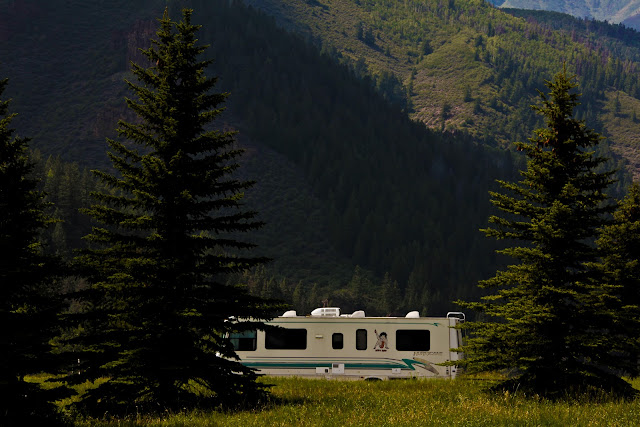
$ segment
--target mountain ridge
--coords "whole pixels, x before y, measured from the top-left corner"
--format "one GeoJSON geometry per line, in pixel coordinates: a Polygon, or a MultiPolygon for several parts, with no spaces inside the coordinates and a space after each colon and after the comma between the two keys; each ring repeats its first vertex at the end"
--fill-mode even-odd
{"type": "Polygon", "coordinates": [[[553,11],[565,13],[580,18],[592,19],[614,23],[621,23],[636,29],[640,29],[637,22],[640,18],[640,1],[636,0],[601,0],[596,2],[584,0],[500,0],[491,2],[502,8],[509,8],[553,11]]]}
{"type": "MultiPolygon", "coordinates": [[[[528,106],[535,102],[536,91],[544,89],[543,82],[566,64],[569,70],[578,74],[583,98],[577,114],[609,139],[617,155],[630,162],[629,170],[640,179],[636,153],[640,151],[639,141],[620,128],[639,128],[631,119],[633,111],[640,111],[640,92],[637,77],[640,66],[638,45],[625,45],[620,49],[616,46],[626,43],[607,36],[589,35],[580,39],[575,31],[550,28],[548,23],[534,20],[531,16],[522,18],[495,8],[482,0],[440,2],[435,0],[419,1],[408,0],[399,5],[380,0],[355,0],[351,1],[319,0],[311,2],[298,2],[291,0],[243,0],[249,5],[270,14],[283,26],[307,36],[324,49],[333,49],[349,61],[364,65],[373,75],[389,72],[402,82],[409,101],[411,117],[433,128],[453,132],[465,132],[508,147],[512,141],[526,139],[541,122],[528,106]],[[629,114],[612,117],[610,100],[619,90],[629,96],[625,105],[629,114]],[[368,38],[361,35],[364,30],[368,38]]],[[[639,37],[635,32],[631,37],[638,41],[639,37]]]]}

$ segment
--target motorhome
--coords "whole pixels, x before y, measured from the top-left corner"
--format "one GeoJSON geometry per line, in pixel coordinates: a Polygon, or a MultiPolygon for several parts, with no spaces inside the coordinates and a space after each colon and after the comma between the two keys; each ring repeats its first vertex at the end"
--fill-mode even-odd
{"type": "Polygon", "coordinates": [[[459,312],[448,313],[446,317],[421,317],[415,310],[404,317],[367,317],[363,311],[357,311],[351,314],[341,314],[338,307],[322,307],[314,310],[311,315],[301,316],[294,311],[289,311],[267,323],[280,328],[270,328],[264,331],[256,330],[231,335],[231,339],[242,364],[257,369],[260,374],[275,376],[290,376],[358,379],[435,378],[454,378],[458,372],[456,366],[439,366],[443,363],[458,360],[463,356],[452,350],[461,346],[461,332],[454,327],[464,321],[465,315],[459,312]]]}

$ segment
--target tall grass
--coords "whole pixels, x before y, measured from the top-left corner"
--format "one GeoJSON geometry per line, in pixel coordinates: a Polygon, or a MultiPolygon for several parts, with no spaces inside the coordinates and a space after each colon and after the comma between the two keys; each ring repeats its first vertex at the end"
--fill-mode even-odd
{"type": "MultiPolygon", "coordinates": [[[[211,411],[197,411],[152,417],[133,417],[117,420],[102,420],[88,419],[80,421],[78,425],[87,426],[287,426],[456,426],[534,426],[538,425],[587,426],[634,426],[640,421],[640,399],[626,401],[603,398],[598,401],[588,401],[577,396],[559,402],[507,393],[498,394],[486,391],[491,381],[464,379],[452,380],[417,380],[374,382],[354,381],[334,381],[291,378],[267,378],[267,382],[274,384],[272,401],[263,407],[250,411],[230,413],[211,411]]],[[[640,380],[633,385],[640,389],[640,380]]]]}

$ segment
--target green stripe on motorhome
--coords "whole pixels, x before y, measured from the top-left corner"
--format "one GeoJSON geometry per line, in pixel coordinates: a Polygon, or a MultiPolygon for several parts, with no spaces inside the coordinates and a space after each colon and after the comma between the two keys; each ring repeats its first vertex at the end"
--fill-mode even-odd
{"type": "Polygon", "coordinates": [[[361,361],[352,361],[350,362],[342,360],[336,361],[317,360],[301,361],[262,361],[241,361],[245,366],[258,369],[267,368],[287,368],[291,369],[302,368],[306,368],[313,369],[319,367],[331,368],[336,363],[344,363],[344,369],[388,369],[397,368],[409,370],[415,370],[414,365],[421,366],[425,366],[425,364],[412,359],[402,359],[402,361],[394,361],[382,362],[378,360],[373,362],[361,361]]]}

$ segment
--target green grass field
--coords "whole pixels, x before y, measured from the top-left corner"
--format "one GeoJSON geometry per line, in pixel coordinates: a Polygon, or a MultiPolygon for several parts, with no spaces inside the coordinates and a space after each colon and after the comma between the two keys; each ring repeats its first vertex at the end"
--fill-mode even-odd
{"type": "MultiPolygon", "coordinates": [[[[526,398],[517,394],[499,394],[487,392],[490,381],[473,379],[384,381],[379,382],[312,380],[293,378],[267,378],[263,381],[273,384],[273,402],[255,410],[232,413],[198,411],[179,414],[167,414],[161,417],[134,417],[116,420],[82,420],[77,425],[84,426],[335,426],[486,426],[635,426],[640,420],[640,398],[630,402],[603,399],[596,401],[569,397],[559,403],[533,397],[526,398]]],[[[640,380],[635,380],[634,386],[640,389],[640,380]]]]}

